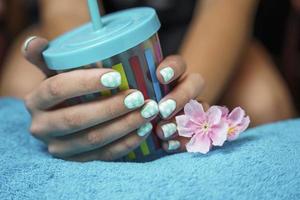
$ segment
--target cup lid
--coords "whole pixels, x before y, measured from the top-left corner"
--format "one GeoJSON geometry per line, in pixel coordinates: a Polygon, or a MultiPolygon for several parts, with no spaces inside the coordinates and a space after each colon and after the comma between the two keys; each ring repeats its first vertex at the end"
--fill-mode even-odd
{"type": "Polygon", "coordinates": [[[116,12],[114,13],[103,16],[101,20],[102,21],[101,26],[95,29],[95,23],[90,22],[84,25],[62,35],[50,42],[48,48],[42,53],[45,61],[49,68],[55,70],[63,70],[75,68],[97,62],[113,56],[125,51],[137,45],[146,40],[156,33],[160,27],[160,22],[154,9],[146,7],[140,7],[116,12]]]}

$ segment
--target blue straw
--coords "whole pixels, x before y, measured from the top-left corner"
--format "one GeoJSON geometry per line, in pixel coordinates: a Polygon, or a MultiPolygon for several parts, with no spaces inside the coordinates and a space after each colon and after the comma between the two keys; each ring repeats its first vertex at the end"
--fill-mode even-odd
{"type": "Polygon", "coordinates": [[[88,0],[88,5],[91,19],[93,26],[94,31],[100,30],[103,26],[103,24],[101,20],[101,16],[99,10],[99,8],[97,0],[88,0]]]}

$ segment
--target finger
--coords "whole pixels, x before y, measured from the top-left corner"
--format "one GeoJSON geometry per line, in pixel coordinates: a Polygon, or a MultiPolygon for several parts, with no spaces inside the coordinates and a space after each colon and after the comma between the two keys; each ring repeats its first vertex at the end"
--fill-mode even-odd
{"type": "Polygon", "coordinates": [[[205,111],[209,109],[209,107],[210,107],[208,103],[203,101],[197,101],[202,104],[203,108],[205,111]]]}
{"type": "Polygon", "coordinates": [[[203,87],[203,81],[202,77],[198,74],[188,74],[187,76],[180,80],[175,88],[167,95],[160,101],[159,106],[160,114],[163,119],[169,119],[181,110],[183,109],[184,105],[190,101],[191,99],[195,99],[200,93],[203,87]]]}
{"type": "Polygon", "coordinates": [[[182,152],[186,151],[186,145],[189,141],[189,138],[186,138],[178,136],[170,140],[163,142],[162,147],[165,152],[170,153],[175,153],[182,152]]]}
{"type": "MultiPolygon", "coordinates": [[[[155,118],[158,113],[158,107],[156,103],[152,100],[147,102],[143,108],[135,111],[124,116],[109,122],[75,134],[76,135],[71,135],[62,139],[58,138],[49,144],[49,151],[53,154],[59,157],[65,157],[99,148],[119,139],[131,132],[138,129],[143,125],[155,118]],[[150,114],[145,115],[145,112],[152,113],[150,114]]],[[[139,135],[144,136],[141,132],[139,135]]]]}
{"type": "Polygon", "coordinates": [[[42,110],[47,109],[67,99],[87,94],[89,94],[101,91],[110,90],[117,87],[121,84],[121,77],[120,73],[112,69],[98,68],[93,69],[86,69],[76,70],[69,72],[59,74],[48,79],[41,83],[40,86],[26,97],[26,101],[29,105],[31,107],[42,110]]]}
{"type": "Polygon", "coordinates": [[[27,39],[24,43],[22,48],[22,52],[25,58],[31,63],[36,66],[47,76],[51,76],[55,74],[55,71],[49,70],[47,66],[44,61],[43,56],[42,58],[42,53],[48,46],[48,42],[46,39],[35,36],[34,36],[27,38],[27,39]]]}
{"type": "Polygon", "coordinates": [[[97,100],[90,102],[80,104],[73,106],[45,112],[40,112],[34,115],[32,120],[32,124],[33,130],[30,131],[35,131],[37,135],[44,137],[55,137],[67,135],[108,121],[114,119],[140,107],[144,104],[144,99],[143,95],[140,91],[131,89],[124,91],[112,96],[101,100],[97,100]]]}
{"type": "Polygon", "coordinates": [[[183,57],[179,56],[174,55],[168,57],[160,63],[157,69],[156,74],[158,79],[160,83],[165,84],[167,84],[175,80],[182,75],[183,75],[186,69],[186,64],[182,58],[183,57]]]}
{"type": "Polygon", "coordinates": [[[149,135],[151,133],[152,127],[151,123],[146,123],[146,124],[142,126],[139,130],[135,131],[121,139],[102,148],[88,152],[79,155],[73,156],[68,158],[68,160],[83,162],[94,160],[112,161],[123,157],[138,147],[149,135]]]}
{"type": "MultiPolygon", "coordinates": [[[[167,120],[163,120],[158,123],[156,127],[156,133],[159,138],[164,141],[166,141],[174,139],[174,138],[178,137],[177,126],[176,121],[174,116],[172,119],[167,120]]],[[[209,108],[209,104],[205,102],[201,102],[202,106],[203,106],[204,110],[207,110],[209,108]]],[[[184,114],[182,110],[181,112],[177,113],[176,116],[184,114]]]]}
{"type": "Polygon", "coordinates": [[[178,136],[177,127],[175,118],[173,118],[169,120],[164,120],[159,122],[156,127],[156,133],[159,138],[164,141],[170,140],[173,139],[178,136]]]}

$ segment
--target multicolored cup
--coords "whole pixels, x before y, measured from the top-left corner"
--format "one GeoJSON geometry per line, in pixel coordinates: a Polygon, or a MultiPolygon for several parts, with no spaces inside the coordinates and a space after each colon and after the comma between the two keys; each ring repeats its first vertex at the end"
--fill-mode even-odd
{"type": "MultiPolygon", "coordinates": [[[[50,42],[49,46],[43,53],[44,58],[49,68],[59,73],[82,68],[112,68],[120,73],[122,78],[122,82],[118,89],[83,96],[72,99],[67,103],[72,104],[94,100],[102,96],[109,96],[123,90],[131,88],[137,89],[141,91],[146,99],[152,99],[158,102],[168,91],[168,87],[159,83],[156,76],[156,68],[163,58],[159,40],[157,33],[160,27],[160,23],[158,18],[154,9],[145,7],[130,9],[113,13],[100,18],[97,0],[88,0],[92,22],[84,25],[61,36],[50,42]]],[[[160,142],[153,132],[141,145],[122,160],[125,161],[149,161],[161,156],[163,153],[160,142]]],[[[155,128],[158,119],[152,122],[155,128]]]]}

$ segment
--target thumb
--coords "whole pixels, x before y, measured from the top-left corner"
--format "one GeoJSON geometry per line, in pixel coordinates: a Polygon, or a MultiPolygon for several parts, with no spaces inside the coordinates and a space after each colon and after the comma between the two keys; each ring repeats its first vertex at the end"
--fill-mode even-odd
{"type": "Polygon", "coordinates": [[[55,74],[55,71],[49,70],[43,58],[42,53],[48,46],[48,40],[35,36],[31,36],[33,37],[29,37],[24,43],[22,49],[22,53],[27,60],[34,65],[40,69],[47,77],[51,76],[55,74]]]}

